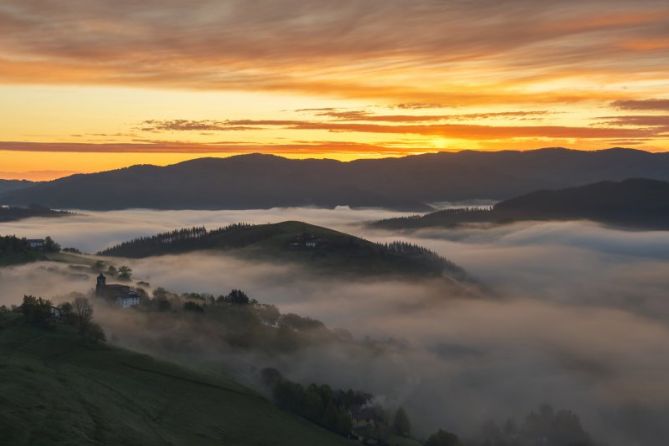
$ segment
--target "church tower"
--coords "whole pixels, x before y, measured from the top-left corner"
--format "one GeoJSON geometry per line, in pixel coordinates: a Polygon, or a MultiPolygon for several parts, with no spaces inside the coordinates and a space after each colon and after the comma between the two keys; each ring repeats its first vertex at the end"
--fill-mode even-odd
{"type": "Polygon", "coordinates": [[[96,291],[96,295],[101,296],[104,294],[104,290],[106,286],[106,277],[101,272],[97,278],[96,291]]]}

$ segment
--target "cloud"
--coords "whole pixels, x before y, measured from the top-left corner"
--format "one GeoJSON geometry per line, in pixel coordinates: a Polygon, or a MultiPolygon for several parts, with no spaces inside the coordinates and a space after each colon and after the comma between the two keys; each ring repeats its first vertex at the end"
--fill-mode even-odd
{"type": "Polygon", "coordinates": [[[655,136],[657,132],[646,129],[595,127],[543,126],[495,126],[473,125],[440,124],[434,125],[392,125],[364,124],[350,123],[352,124],[303,122],[289,127],[295,130],[326,130],[336,132],[356,132],[388,134],[411,134],[449,138],[480,140],[491,139],[535,137],[558,138],[598,139],[603,138],[634,138],[655,136]]]}
{"type": "MultiPolygon", "coordinates": [[[[75,153],[180,153],[233,155],[265,152],[270,151],[274,154],[281,155],[310,155],[314,156],[331,154],[337,152],[341,153],[364,154],[378,154],[390,156],[406,155],[410,152],[421,153],[435,150],[421,147],[408,148],[404,142],[401,148],[394,141],[378,144],[369,144],[352,141],[297,141],[291,144],[268,144],[239,141],[218,141],[210,143],[205,143],[186,141],[174,141],[155,139],[138,139],[132,143],[93,143],[5,141],[0,141],[0,151],[75,153]]],[[[22,175],[18,172],[9,172],[9,175],[22,175]]]]}
{"type": "Polygon", "coordinates": [[[661,127],[665,130],[669,130],[669,115],[626,115],[624,116],[611,116],[599,117],[598,119],[609,125],[638,126],[657,127],[661,127]]]}
{"type": "Polygon", "coordinates": [[[240,127],[245,128],[251,127],[256,128],[260,126],[294,130],[323,130],[333,132],[352,132],[386,134],[409,134],[450,138],[480,140],[491,139],[536,137],[593,139],[612,138],[645,138],[658,135],[657,131],[641,128],[636,129],[608,127],[585,127],[536,125],[532,126],[502,126],[467,124],[408,124],[392,125],[354,122],[359,121],[408,122],[456,119],[483,119],[497,117],[506,117],[531,116],[542,113],[524,112],[471,114],[452,117],[442,116],[423,117],[403,115],[385,116],[370,115],[363,111],[335,112],[320,112],[321,116],[333,117],[336,121],[284,120],[258,120],[250,119],[219,121],[189,121],[185,120],[167,121],[146,121],[144,129],[151,130],[185,131],[200,130],[221,130],[226,131],[240,127]],[[354,121],[344,123],[340,121],[354,121]]]}
{"type": "Polygon", "coordinates": [[[463,114],[427,115],[378,115],[370,113],[366,111],[358,110],[341,111],[339,110],[328,110],[317,113],[317,116],[332,118],[342,121],[359,121],[378,122],[401,123],[440,121],[449,121],[472,120],[501,118],[512,119],[530,119],[545,116],[551,112],[545,111],[519,111],[463,114]]]}
{"type": "Polygon", "coordinates": [[[339,1],[262,0],[253,4],[239,0],[146,1],[139,4],[124,0],[111,3],[100,0],[41,1],[28,0],[0,6],[0,79],[9,83],[49,83],[126,85],[171,88],[291,91],[358,98],[378,98],[414,109],[428,104],[499,103],[534,103],[538,101],[591,100],[597,94],[575,87],[537,94],[525,88],[536,80],[591,78],[603,74],[622,81],[631,73],[658,76],[666,66],[662,43],[666,37],[667,6],[660,0],[644,0],[636,2],[593,0],[546,5],[526,0],[508,1],[503,9],[494,1],[452,2],[395,0],[339,1]]]}
{"type": "Polygon", "coordinates": [[[613,107],[625,110],[646,111],[669,111],[669,99],[644,99],[642,100],[622,100],[616,101],[611,104],[613,107]]]}
{"type": "Polygon", "coordinates": [[[138,130],[151,132],[162,131],[234,131],[257,130],[260,127],[254,127],[238,125],[231,125],[227,122],[207,120],[198,121],[179,119],[178,120],[162,121],[148,120],[143,122],[141,126],[138,130]]]}

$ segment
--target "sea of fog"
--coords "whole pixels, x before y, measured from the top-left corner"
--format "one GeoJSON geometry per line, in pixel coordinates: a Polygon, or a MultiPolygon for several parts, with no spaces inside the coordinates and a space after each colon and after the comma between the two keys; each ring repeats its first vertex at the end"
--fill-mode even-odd
{"type": "MultiPolygon", "coordinates": [[[[457,229],[431,229],[409,234],[370,230],[363,225],[366,221],[403,215],[394,211],[338,209],[332,210],[294,208],[250,211],[146,211],[86,212],[64,219],[36,219],[0,224],[0,233],[32,237],[52,236],[61,244],[92,252],[131,238],[187,226],[218,227],[237,222],[258,223],[300,220],[337,229],[376,241],[404,240],[426,246],[468,270],[490,290],[486,298],[458,299],[433,282],[341,281],[314,276],[292,265],[248,262],[219,255],[194,254],[128,261],[138,279],[179,292],[193,291],[220,294],[239,287],[261,302],[277,304],[280,310],[315,317],[334,327],[347,329],[358,337],[393,338],[407,344],[406,354],[371,358],[350,357],[337,351],[314,351],[291,362],[289,373],[294,379],[362,388],[409,409],[418,428],[427,431],[446,426],[463,433],[477,428],[484,420],[520,416],[544,402],[578,412],[587,428],[612,445],[653,444],[669,435],[669,361],[669,231],[639,232],[608,228],[589,222],[535,222],[492,227],[477,226],[457,229]]],[[[36,264],[0,270],[0,304],[16,303],[25,292],[49,296],[91,289],[91,283],[75,276],[65,279],[58,265],[36,264]]]]}

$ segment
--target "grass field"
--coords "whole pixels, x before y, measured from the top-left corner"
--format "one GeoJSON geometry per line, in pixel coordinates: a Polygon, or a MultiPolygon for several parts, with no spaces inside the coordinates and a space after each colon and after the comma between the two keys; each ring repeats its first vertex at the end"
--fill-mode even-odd
{"type": "Polygon", "coordinates": [[[62,327],[55,330],[45,330],[26,326],[18,316],[0,314],[0,443],[4,445],[132,445],[142,446],[163,445],[297,445],[342,446],[350,443],[301,419],[280,411],[264,398],[230,379],[205,375],[128,351],[101,345],[86,344],[75,334],[62,327]]]}

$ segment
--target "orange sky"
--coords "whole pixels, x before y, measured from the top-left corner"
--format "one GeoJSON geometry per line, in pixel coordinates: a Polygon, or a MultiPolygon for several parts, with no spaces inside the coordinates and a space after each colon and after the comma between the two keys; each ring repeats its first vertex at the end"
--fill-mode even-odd
{"type": "Polygon", "coordinates": [[[565,0],[558,2],[475,0],[467,2],[422,0],[254,0],[116,0],[11,0],[0,3],[0,178],[50,179],[76,172],[90,172],[140,163],[167,164],[197,157],[262,152],[294,157],[327,157],[345,160],[459,149],[499,150],[563,146],[584,149],[624,146],[656,151],[669,150],[669,5],[665,1],[565,0]]]}

